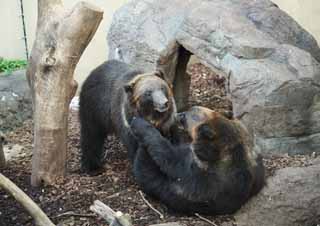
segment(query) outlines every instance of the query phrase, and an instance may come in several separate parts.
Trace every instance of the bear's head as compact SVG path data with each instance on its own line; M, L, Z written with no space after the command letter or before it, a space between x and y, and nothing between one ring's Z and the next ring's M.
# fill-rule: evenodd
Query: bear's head
M245 162L249 159L254 158L251 154L252 146L252 141L247 131L237 120L228 118L224 115L207 108L198 106L194 106L188 111L177 114L177 120L178 122L188 134L191 140L191 146L196 158L200 164L210 165L211 164L217 165L217 163L240 161L244 160Z
M151 123L156 127L162 131L167 132L171 126L175 121L176 111L176 107L171 88L168 84L164 79L164 74L160 71L154 71L156 72L142 74L138 75L132 80L123 87L130 103L131 109L134 109L134 114L143 118Z

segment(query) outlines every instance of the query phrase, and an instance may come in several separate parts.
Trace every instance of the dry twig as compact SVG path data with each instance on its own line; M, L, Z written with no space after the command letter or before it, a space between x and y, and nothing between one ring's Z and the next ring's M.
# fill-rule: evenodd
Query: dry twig
M109 199L117 197L122 193L120 192L116 192L118 193L115 193L106 197L106 199Z
M72 211L68 211L68 212L63 213L56 216L53 218L58 218L67 216L71 216L84 217L94 217L97 215L93 214L84 214L76 213Z
M139 193L145 203L155 212L159 215L160 219L163 219L164 217L164 215L159 211L151 205L151 202L150 204L144 196L142 192L143 191L139 191Z
M214 226L217 226L217 224L216 224L212 221L202 216L197 213L195 213L195 217L196 216L200 219Z

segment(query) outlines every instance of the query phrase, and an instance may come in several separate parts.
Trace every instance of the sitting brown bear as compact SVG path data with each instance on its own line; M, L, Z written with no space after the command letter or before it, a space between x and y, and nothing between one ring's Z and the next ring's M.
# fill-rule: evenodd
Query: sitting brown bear
M264 185L265 174L262 157L253 150L253 142L247 131L237 120L229 119L219 113L203 107L193 107L189 111L178 114L177 119L190 136L191 142L182 143L178 145L174 145L166 138L161 135L158 130L149 123L140 118L133 119L131 123L132 130L135 135L140 146L136 154L134 162L134 175L138 183L146 193L160 200L173 210L187 214L198 213L210 215L221 214L231 214L240 208L251 196L256 194Z
M160 130L165 133L169 131L170 127L174 122L176 111L175 103L172 92L168 85L163 79L163 74L159 71L147 73L140 71L125 63L116 60L112 60L104 63L93 70L82 86L80 94L80 108L79 112L81 129L81 134L82 168L86 170L92 171L100 168L103 162L103 151L104 139L107 134L114 133L119 136L122 142L128 150L130 159L133 159L137 146L136 142L131 132L129 124L133 116L139 116L149 121Z

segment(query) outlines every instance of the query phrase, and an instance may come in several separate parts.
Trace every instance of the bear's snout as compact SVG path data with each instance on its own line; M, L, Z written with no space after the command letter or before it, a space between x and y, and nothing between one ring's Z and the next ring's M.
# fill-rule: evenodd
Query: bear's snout
M153 93L152 98L153 98L154 110L161 113L165 112L169 110L169 101L168 99L163 92L159 91L157 91Z
M166 112L169 108L169 104L168 99L166 102L162 103L157 106L155 106L155 110L161 113Z

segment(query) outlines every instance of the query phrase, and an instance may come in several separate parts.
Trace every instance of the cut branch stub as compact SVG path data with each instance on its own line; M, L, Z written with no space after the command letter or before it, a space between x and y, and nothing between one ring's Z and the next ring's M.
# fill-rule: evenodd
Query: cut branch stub
M67 121L70 101L76 92L77 84L73 77L75 68L83 52L95 33L102 19L103 11L96 7L90 4L82 2L77 4L69 11L65 12L62 6L62 2L58 0L39 0L38 13L37 33L29 61L27 72L28 81L32 92L34 115L34 149L32 163L32 171L31 182L33 186L39 185L42 180L49 184L53 183L57 177L63 176L65 172L67 141Z

